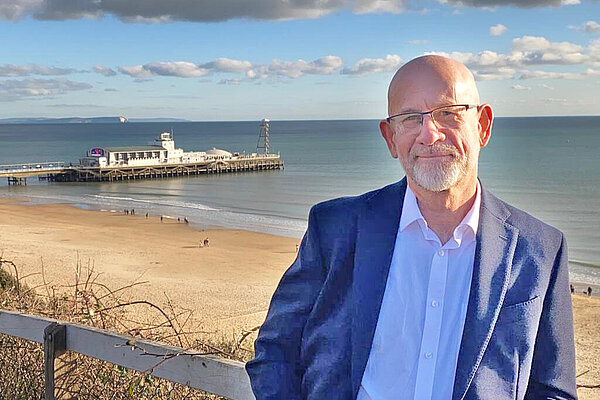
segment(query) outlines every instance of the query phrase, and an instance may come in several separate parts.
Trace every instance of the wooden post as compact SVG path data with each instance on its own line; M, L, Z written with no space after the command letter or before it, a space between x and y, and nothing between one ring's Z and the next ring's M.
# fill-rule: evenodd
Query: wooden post
M45 379L45 400L55 400L54 366L54 359L66 351L66 326L53 322L44 329L44 357Z

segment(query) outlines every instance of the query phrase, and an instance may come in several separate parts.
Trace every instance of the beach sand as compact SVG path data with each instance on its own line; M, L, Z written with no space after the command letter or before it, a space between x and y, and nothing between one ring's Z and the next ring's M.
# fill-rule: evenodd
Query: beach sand
M77 260L85 267L93 264L94 271L101 274L97 281L116 289L135 282L149 281L145 284L128 289L130 300L146 300L161 306L166 304L165 292L174 305L193 310L198 329L228 336L260 325L265 317L270 298L282 274L295 259L297 239L244 231L219 229L199 230L174 218L151 216L146 219L141 209L134 215L126 215L122 212L90 211L64 205L46 205L26 206L3 200L0 204L0 251L4 259L12 261L17 265L21 276L33 274L25 280L31 287L42 284L41 267L43 261L45 280L49 285L74 284ZM210 246L198 247L208 237Z
M164 306L166 294L174 305L194 310L194 326L217 337L232 337L260 325L264 319L270 298L282 274L295 259L296 246L301 240L245 231L218 229L201 230L173 219L151 215L146 219L144 210L137 210L137 215L126 215L122 212L88 211L65 205L28 205L11 200L0 200L0 251L4 259L13 261L18 267L22 276L32 274L26 280L31 287L42 283L41 266L43 261L46 281L51 285L74 283L77 259L84 265L93 264L95 272L100 273L98 281L114 289L139 281L149 282L129 289L130 300L146 300ZM578 384L600 386L600 299L577 294L573 298L577 355ZM579 395L582 400L600 399L600 389L579 388ZM209 238L210 247L198 247L205 238Z

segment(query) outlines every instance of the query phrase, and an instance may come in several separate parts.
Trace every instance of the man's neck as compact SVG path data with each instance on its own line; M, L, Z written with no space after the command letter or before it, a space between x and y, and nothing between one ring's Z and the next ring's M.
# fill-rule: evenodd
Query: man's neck
M477 187L477 182L476 178L467 182L463 182L445 191L439 192L433 192L425 189L408 179L408 183L416 198L418 206L430 229L434 231L443 245L452 237L454 230L467 214L475 202Z

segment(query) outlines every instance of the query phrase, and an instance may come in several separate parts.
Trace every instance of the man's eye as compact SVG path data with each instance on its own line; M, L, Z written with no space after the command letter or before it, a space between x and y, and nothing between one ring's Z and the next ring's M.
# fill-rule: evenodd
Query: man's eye
M402 120L400 121L403 123L412 123L417 122L417 124L420 120L421 115L419 114L414 114L410 115L404 116Z
M453 117L457 115L457 113L452 111L446 110L440 110L440 115L443 117Z

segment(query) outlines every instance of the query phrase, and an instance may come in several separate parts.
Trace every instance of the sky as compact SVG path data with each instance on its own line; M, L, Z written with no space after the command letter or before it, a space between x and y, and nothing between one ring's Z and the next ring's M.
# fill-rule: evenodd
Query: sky
M446 55L465 63L476 76L482 101L491 104L498 116L600 115L600 0L278 0L0 0L0 118L124 116L128 118L179 118L200 121L277 119L281 120L324 119L373 119L387 116L386 90L394 71L412 58L431 53Z

